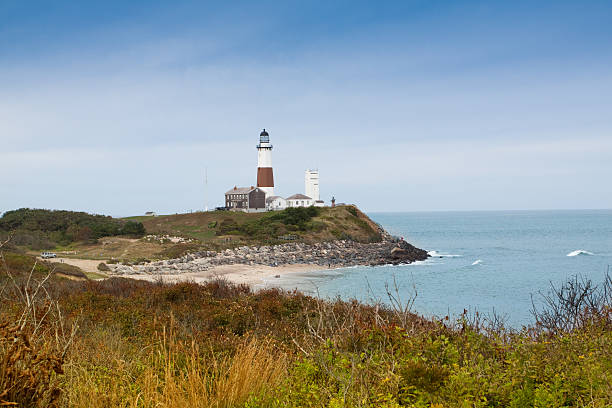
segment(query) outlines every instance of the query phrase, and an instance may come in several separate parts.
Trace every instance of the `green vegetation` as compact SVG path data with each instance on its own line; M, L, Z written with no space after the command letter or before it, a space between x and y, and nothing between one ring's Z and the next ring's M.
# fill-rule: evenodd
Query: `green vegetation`
M612 279L599 286L576 279L549 295L549 307L535 313L538 325L516 332L504 328L498 320L465 314L457 320L427 320L399 307L394 309L351 302L325 301L294 293L266 290L255 293L246 287L215 281L202 285L187 283L173 285L116 278L98 282L51 278L44 283L45 290L35 291L48 272L37 268L31 278L23 257L0 265L5 276L8 270L13 278L1 280L4 299L0 314L0 399L4 405L14 401L24 407L47 406L78 407L522 407L609 407L612 403ZM27 303L21 294L39 293Z
M312 219L320 214L321 209L314 207L298 207L296 208L289 208L283 211L266 213L264 216L248 220L240 224L230 218L223 219L217 232L217 235L238 235L249 240L254 240L260 243L275 243L279 237L291 232L306 232L324 229L324 224L319 222L313 222Z
M349 239L361 242L376 242L381 240L382 236L378 226L354 206L342 206L334 208L325 207L291 208L282 211L259 213L249 213L222 211L171 215L155 217L132 217L128 219L141 221L149 233L170 235L198 239L200 247L206 249L220 249L242 245L278 244L284 242L283 237L290 235L303 242L317 242L338 239Z
M68 245L75 242L91 242L103 237L112 236L141 236L146 232L141 222L120 220L107 216L89 214L81 212L21 208L17 210L5 212L0 219L0 238L12 234L11 242L16 245L28 247L35 250L44 249L52 249L59 245Z

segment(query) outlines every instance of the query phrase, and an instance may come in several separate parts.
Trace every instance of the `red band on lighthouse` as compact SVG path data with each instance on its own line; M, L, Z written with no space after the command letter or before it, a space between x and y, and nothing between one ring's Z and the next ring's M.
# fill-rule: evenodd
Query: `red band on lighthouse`
M273 173L273 169L270 167L257 168L257 187L274 187Z

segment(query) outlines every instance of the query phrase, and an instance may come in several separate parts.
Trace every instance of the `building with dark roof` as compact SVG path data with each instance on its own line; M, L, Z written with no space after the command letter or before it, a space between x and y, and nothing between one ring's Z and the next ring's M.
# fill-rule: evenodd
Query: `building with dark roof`
M225 207L230 210L250 212L261 211L265 211L266 201L266 192L257 187L238 187L236 186L232 189L228 190L225 194Z

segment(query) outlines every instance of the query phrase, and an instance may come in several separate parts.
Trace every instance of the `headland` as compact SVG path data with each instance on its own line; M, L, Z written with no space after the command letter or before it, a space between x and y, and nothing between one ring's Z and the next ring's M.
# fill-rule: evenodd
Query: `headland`
M289 208L285 210L263 213L250 213L222 211L118 219L72 212L22 209L7 213L0 222L0 227L13 227L13 240L21 250L32 255L39 255L41 251L29 244L38 239L45 251L56 251L60 262L82 268L87 274L98 273L97 279L113 276L131 277L138 279L179 281L184 280L203 281L221 276L235 283L258 284L265 278L290 273L363 265L405 264L427 259L427 252L391 235L352 204L334 207Z

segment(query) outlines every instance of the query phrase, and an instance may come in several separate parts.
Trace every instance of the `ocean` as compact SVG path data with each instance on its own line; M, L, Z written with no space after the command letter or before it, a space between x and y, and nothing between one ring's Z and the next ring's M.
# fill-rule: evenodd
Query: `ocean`
M264 283L291 290L296 288L306 293L326 298L356 299L367 302L383 301L388 303L387 288L399 287L398 292L405 302L417 292L412 311L428 316L458 316L464 309L490 315L494 311L505 318L508 326L517 328L534 322L531 314L532 298L539 303L539 292L547 293L551 284L559 285L578 274L597 283L603 281L607 269L612 263L612 210L553 211L410 212L396 213L373 213L367 214L392 234L430 252L432 257L426 261L401 266L354 267L282 276Z

